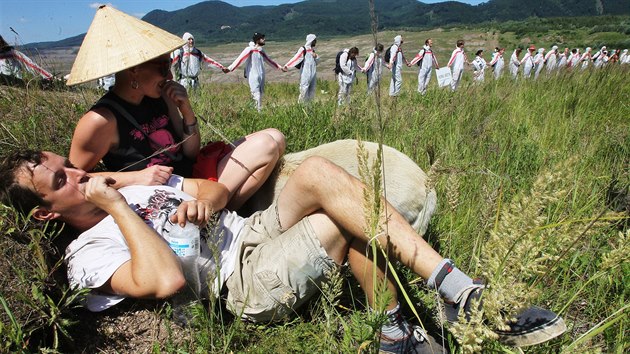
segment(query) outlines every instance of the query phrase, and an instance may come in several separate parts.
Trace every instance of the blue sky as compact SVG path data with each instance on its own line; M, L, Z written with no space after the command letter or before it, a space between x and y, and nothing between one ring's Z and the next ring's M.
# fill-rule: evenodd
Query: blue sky
M87 31L97 7L100 3L95 1L75 0L64 1L58 0L0 0L0 35L11 44L21 44L48 41L55 41L78 35ZM140 17L155 9L170 11L181 9L203 1L201 0L115 0L110 2L105 2L126 13ZM300 2L296 0L223 0L235 6L266 5L274 5ZM485 0L458 0L463 3L478 4ZM441 2L446 0L421 0L425 3Z

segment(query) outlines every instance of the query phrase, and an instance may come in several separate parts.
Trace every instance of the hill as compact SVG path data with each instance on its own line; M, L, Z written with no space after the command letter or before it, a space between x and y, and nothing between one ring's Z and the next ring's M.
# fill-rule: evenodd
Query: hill
M287 40L303 38L306 33L315 33L326 36L343 36L369 33L371 28L368 0L308 0L297 3L274 6L254 6L236 7L221 1L207 1L176 11L153 10L142 19L178 35L187 31L195 34L198 44L209 44L247 41L255 31L266 33L268 38ZM423 29L454 25L466 25L489 21L498 22L531 18L567 17L630 14L630 2L614 0L491 0L486 3L474 6L454 1L434 4L427 4L413 0L375 0L375 10L377 14L379 30L410 29ZM30 44L41 49L81 45L84 34L60 41Z
M168 12L158 10L148 13L143 19L174 33L194 32L198 42L214 43L246 40L255 31L264 32L271 38L295 39L303 37L306 32L329 36L354 35L369 32L371 27L368 2L364 0L308 0L299 3L274 6L251 6L239 8L220 1L206 1L178 11ZM481 5L473 6L454 1L434 4L427 4L413 0L375 0L375 6L379 30L406 28L427 28L458 24L471 24L488 21L520 20L532 17L592 16L610 14L630 14L630 2L622 2L610 0L534 0L526 2L518 0L491 0Z

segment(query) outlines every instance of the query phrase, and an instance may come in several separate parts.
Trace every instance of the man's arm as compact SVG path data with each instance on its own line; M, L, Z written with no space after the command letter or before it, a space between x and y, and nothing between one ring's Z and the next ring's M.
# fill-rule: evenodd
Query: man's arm
M112 216L124 237L130 252L130 259L117 269L111 277L100 289L105 292L126 296L140 298L144 297L157 298L164 298L172 295L184 286L185 280L178 258L163 239L151 228L130 208L122 195L115 189L110 186L111 181L101 176L90 178L86 185L85 192L86 199Z
M241 53L227 69L231 72L232 71L233 71L237 68L250 56L251 52L251 47L246 47Z
M424 57L425 50L423 49L421 49L418 53L411 61L408 65L411 66L415 65L416 63Z

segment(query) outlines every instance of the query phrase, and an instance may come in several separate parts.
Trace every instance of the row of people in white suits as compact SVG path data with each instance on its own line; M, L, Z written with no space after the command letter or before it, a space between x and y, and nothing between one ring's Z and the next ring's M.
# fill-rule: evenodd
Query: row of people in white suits
M532 44L522 59L519 59L519 55L523 51L519 48L515 49L510 60L510 71L514 79L518 78L519 69L522 65L523 70L521 75L525 78L530 78L533 72L535 80L539 76L543 68L546 67L546 72L551 73L557 70L564 69L572 69L576 68L585 69L592 65L596 68L600 68L610 63L630 64L630 59L627 49L623 50L616 50L611 53L607 51L606 46L601 47L601 49L593 55L591 47L587 47L582 54L578 48L571 49L565 48L563 52L558 52L558 47L554 45L549 52L545 53L545 48L539 48L535 55L536 49Z

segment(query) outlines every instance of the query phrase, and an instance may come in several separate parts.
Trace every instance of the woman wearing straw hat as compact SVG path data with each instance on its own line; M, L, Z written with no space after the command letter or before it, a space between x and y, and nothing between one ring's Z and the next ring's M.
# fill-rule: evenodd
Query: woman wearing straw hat
M183 45L183 40L152 25L107 6L101 6L98 10L76 58L67 85L84 83L115 72L116 85L92 107L80 120L73 135L69 157L74 166L90 171L102 160L109 171L107 175L117 181L117 187L133 184L153 185L166 183L172 174L217 180L226 185L230 192L229 209L237 209L264 183L285 149L284 135L276 129L267 129L247 136L232 144L213 142L200 150L200 138L196 117L184 87L172 80L170 52Z

